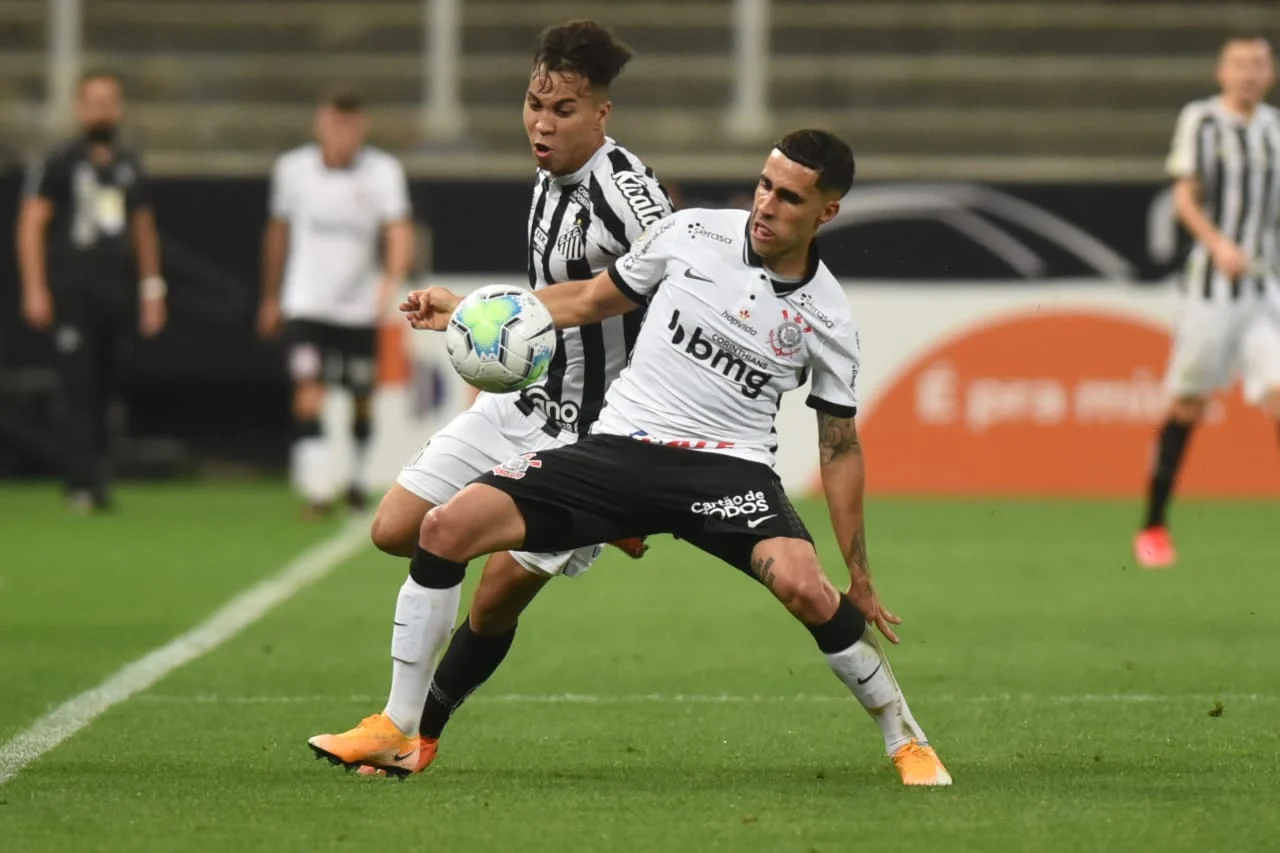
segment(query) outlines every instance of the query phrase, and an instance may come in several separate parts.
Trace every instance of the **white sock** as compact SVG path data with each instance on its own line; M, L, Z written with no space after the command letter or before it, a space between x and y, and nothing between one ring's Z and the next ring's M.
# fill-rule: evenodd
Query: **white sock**
M461 595L461 584L445 590L423 587L410 577L400 589L396 607L391 650L393 665L391 689L384 712L401 731L410 736L417 734L437 659L449 638L457 619Z
M366 493L370 491L369 462L370 455L369 450L371 441L356 441L354 452L354 462L352 471L351 484L358 491Z
M837 676L850 690L881 728L887 754L891 756L913 738L923 744L927 744L926 735L911 714L901 690L894 677L886 658L869 626L861 638L845 650L824 656Z
M325 438L321 436L301 438L293 444L291 459L291 479L296 490L310 503L326 503L334 498L335 488L330 449Z

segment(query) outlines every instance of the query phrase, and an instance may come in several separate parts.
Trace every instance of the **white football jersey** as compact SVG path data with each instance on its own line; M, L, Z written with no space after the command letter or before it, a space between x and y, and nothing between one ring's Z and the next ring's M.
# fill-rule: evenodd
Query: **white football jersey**
M653 225L609 271L617 287L648 308L630 363L606 393L605 408L594 431L726 454L772 466L777 445L774 423L783 394L813 380L807 405L839 417L855 416L859 339L843 289L813 251L807 276L796 282L774 281L749 244L747 211L694 209L679 212Z
M372 326L378 323L377 285L381 275L380 251L384 224L407 218L411 212L404 170L396 158L380 149L364 146L348 168L332 169L325 166L318 145L312 144L289 151L276 160L271 179L270 217L289 221L289 243L283 283L282 308L284 316L346 326Z

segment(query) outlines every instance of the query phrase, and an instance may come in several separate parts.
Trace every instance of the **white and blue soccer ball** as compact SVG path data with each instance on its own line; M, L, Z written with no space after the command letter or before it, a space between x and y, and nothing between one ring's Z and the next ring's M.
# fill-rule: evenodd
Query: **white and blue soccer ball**
M515 391L529 386L545 376L556 349L556 336L552 318L545 305L526 289L510 285L494 284L477 289L463 299L453 313L445 333L447 350L453 367L464 380L480 390L498 393Z

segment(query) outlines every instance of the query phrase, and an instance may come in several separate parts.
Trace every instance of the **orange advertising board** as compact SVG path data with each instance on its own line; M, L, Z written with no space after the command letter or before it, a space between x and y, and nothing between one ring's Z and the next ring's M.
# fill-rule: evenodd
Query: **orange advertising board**
M1106 312L1083 309L1048 312L1026 311L977 324L935 346L886 379L859 425L868 454L868 490L880 493L987 495L1137 496L1143 492L1166 399L1161 385L1170 337L1163 328ZM1280 496L1280 449L1273 423L1242 401L1237 387L1218 396L1203 426L1194 434L1179 482L1179 493L1210 496Z
M382 386L406 384L410 380L411 367L409 350L405 337L411 330L402 319L394 318L379 326L377 334L377 385Z

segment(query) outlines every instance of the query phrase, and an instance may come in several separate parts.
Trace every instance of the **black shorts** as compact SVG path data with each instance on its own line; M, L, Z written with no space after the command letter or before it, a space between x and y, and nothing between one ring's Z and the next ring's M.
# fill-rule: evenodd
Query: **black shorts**
M535 552L556 552L634 536L670 533L746 572L750 572L750 555L757 542L779 536L813 541L788 498L776 473L765 465L718 453L671 447L619 436L589 435L566 447L521 455L476 479L511 495L524 518L527 530L523 549Z
M372 393L376 381L377 363L377 329L373 327L350 327L309 320L293 319L286 323L283 336L287 349L290 376L295 381L319 381L333 385L342 385L358 396L366 396Z

